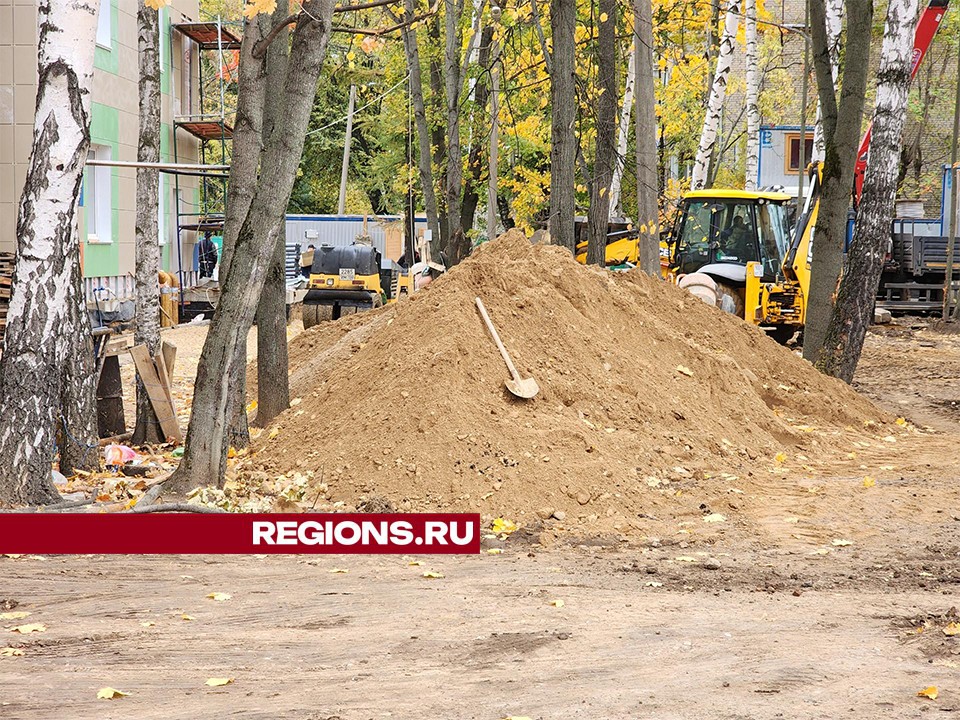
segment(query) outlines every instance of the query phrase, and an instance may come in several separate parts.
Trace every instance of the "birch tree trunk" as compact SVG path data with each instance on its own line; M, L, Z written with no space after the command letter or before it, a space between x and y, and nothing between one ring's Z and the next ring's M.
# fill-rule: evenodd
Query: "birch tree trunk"
M597 102L596 150L588 220L589 233L587 255L587 263L605 266L610 200L609 192L615 163L617 128L617 81L616 0L599 0L599 23L597 47L598 84L601 93Z
M286 314L286 288L285 265L286 227L285 222L286 204L278 220L280 224L274 251L256 312L257 336L257 410L255 425L263 427L289 406L290 398ZM275 38L266 51L267 83L264 111L264 135L265 143L273 132L283 131L282 119L276 114L282 102L280 97L287 71L289 47L289 30L286 26ZM290 10L282 4L278 4L268 24L282 23ZM246 372L245 358L237 360Z
M73 334L82 332L75 304L83 297L79 282L79 240L76 215L83 170L89 146L90 98L98 7L92 0L52 0L38 5L38 88L31 156L17 214L17 254L0 370L0 504L39 504L60 500L51 478L57 419L63 395L64 368Z
M409 24L415 16L415 0L404 0L405 19L408 24L402 30L402 35L408 68L410 96L414 114L419 151L418 156L418 167L428 226L434 240L439 242L440 236L439 217L432 166L432 154L429 128L426 116L420 59L416 30L410 28Z
M825 157L822 167L820 197L812 259L811 276L804 331L803 357L814 364L817 360L833 310L833 304L841 269L854 167L859 142L869 67L873 6L871 0L846 0L847 17L845 59L842 77L842 90L838 101L832 71L824 0L810 0L811 41L822 113Z
M146 345L152 358L160 352L160 312L158 275L160 267L160 249L158 239L158 199L159 177L156 170L139 168L137 172L136 197L136 240L135 251L136 273L136 325L134 343ZM139 0L137 11L139 62L139 137L137 158L139 162L159 163L161 122L160 104L159 12ZM142 378L138 374L136 395L137 417L133 437L134 444L156 443L165 441Z
M867 167L862 199L852 241L834 309L816 366L824 373L852 382L873 313L894 210L898 176L898 162L912 70L914 37L919 8L919 0L889 0L879 66L869 163Z
M710 158L714 150L731 67L740 11L740 0L730 0L727 6L717 57L717 61L710 90L702 132L691 176L691 190L703 189L707 183Z
M825 6L826 10L826 30L833 81L835 86L839 68L839 59L843 14L843 0L826 0ZM814 143L811 162L822 162L825 154L824 145L824 136L821 105L818 99L814 135Z
M757 46L756 0L744 0L746 52L746 108L747 130L745 166L745 190L755 190L758 182L760 117L758 105L759 83L759 64Z
M574 253L576 242L574 227L575 213L575 168L577 153L577 140L575 134L577 105L575 87L575 68L576 48L575 44L576 0L551 0L551 23L553 51L550 56L552 60L550 83L552 116L551 133L551 172L549 229L553 243L565 247Z
M194 401L183 460L164 487L175 492L185 491L199 485L222 480L226 464L229 387L232 372L239 361L237 351L242 345L250 328L281 227L279 219L287 206L301 156L320 72L331 32L333 0L310 0L304 4L293 34L286 77L276 112L282 123L267 139L261 155L260 172L248 212L239 230L227 274L221 285L221 294L200 359L194 394Z
M657 137L658 129L656 111L652 13L652 0L634 0L637 79L636 84L636 115L635 130L636 134L638 211L637 224L639 232L639 265L644 272L653 275L659 275L660 269L659 224L659 185Z
M637 67L636 58L636 44L632 44L629 54L627 75L621 107L614 171L610 192L610 217L620 217L623 213L621 202L621 188L623 172L625 167L628 144L628 137L633 101Z

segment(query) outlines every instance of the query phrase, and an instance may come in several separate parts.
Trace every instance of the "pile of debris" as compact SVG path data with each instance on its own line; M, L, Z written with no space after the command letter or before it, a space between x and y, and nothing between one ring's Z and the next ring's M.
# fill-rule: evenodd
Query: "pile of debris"
M761 331L700 302L681 289L636 271L617 273L579 265L560 247L533 245L518 232L487 244L428 289L399 304L306 332L291 343L294 405L260 436L238 466L241 481L286 482L292 477L308 477L324 507L366 507L373 498L381 509L466 511L521 520L521 516L634 517L652 514L669 497L671 503L689 487L716 479L724 493L737 476L737 486L750 492L779 479L767 470L788 454L816 465L846 453L845 437L897 433L893 420L843 383L824 376ZM533 401L517 400L503 389L507 370L474 304L480 295L522 375L536 377L542 391Z

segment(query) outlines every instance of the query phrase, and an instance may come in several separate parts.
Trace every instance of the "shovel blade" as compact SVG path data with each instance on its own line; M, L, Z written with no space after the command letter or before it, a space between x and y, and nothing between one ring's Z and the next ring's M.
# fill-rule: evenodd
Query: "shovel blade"
M512 394L520 398L527 399L531 399L537 395L539 391L539 386L535 379L531 378L509 379L505 381L505 385Z

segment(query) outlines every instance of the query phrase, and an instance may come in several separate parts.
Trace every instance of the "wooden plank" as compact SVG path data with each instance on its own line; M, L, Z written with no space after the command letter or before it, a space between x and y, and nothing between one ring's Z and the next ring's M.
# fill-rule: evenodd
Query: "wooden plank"
M166 390L160 379L157 369L145 345L137 345L129 350L134 360L138 372L146 390L165 438L171 438L178 442L182 442L182 437L173 406L168 398Z
M174 375L174 370L177 351L177 347L174 343L164 340L161 344L161 351L166 367L168 379L172 382Z
M166 365L162 355L159 353L155 356L154 361L160 382L163 387L165 394L175 418L176 418L176 408L173 400L172 391L168 375L166 369Z

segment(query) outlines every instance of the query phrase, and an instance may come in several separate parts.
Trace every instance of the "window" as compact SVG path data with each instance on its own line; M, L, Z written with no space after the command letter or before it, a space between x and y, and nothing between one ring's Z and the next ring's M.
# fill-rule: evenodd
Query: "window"
M93 244L108 244L112 242L112 177L111 168L102 166L88 166L85 171L85 180L84 203L87 232L87 242ZM88 160L109 160L111 156L111 148L100 145L91 145L88 155Z
M712 199L690 202L679 233L676 256L681 273L695 272L704 265L717 262L741 264L758 259L753 209L751 203L740 203L733 200Z
M100 0L99 4L98 21L96 40L96 44L107 49L112 49L112 39L111 35L112 31L111 4L111 0Z
M785 135L785 171L788 173L795 173L801 171L800 154L800 133L794 133ZM810 133L805 136L804 165L809 164L812 157L814 144L813 134Z

